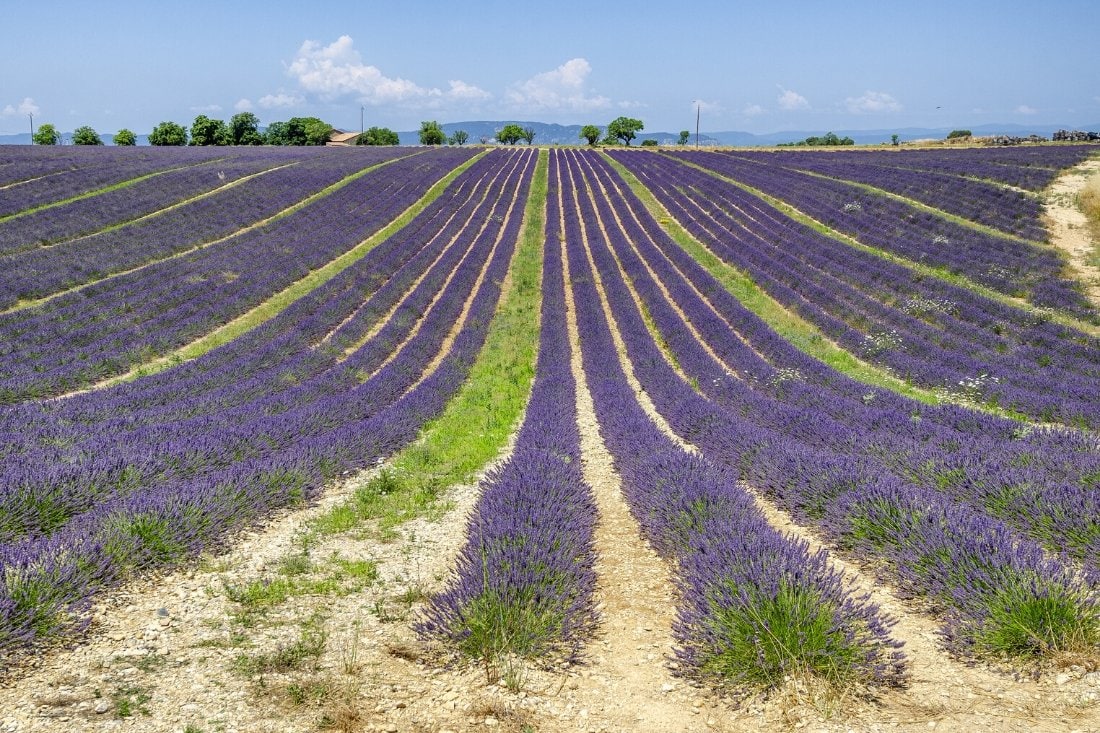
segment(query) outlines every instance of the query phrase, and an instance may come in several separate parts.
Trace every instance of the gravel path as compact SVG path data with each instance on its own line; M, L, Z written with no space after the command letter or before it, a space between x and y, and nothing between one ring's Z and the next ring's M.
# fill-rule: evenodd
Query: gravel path
M1051 235L1051 243L1068 254L1071 265L1071 270L1084 285L1086 293L1094 305L1100 308L1100 269L1089 263L1089 257L1094 246L1086 217L1076 205L1076 196L1091 178L1100 176L1100 159L1092 158L1062 173L1049 188L1045 197L1044 212Z

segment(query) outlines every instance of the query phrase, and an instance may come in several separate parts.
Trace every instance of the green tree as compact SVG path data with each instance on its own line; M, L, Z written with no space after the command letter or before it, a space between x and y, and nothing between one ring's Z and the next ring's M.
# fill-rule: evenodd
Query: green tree
M443 145L446 141L446 136L438 122L434 121L422 121L419 136L420 143L424 145Z
M195 119L190 129L190 146L209 146L216 145L221 146L230 144L231 140L230 132L223 120L209 118L200 114Z
M334 128L329 124L315 117L308 117L304 118L293 118L301 121L303 131L304 141L302 144L312 146L322 146L327 143Z
M283 122L274 122L269 125L265 137L266 143L272 145L325 145L333 128L327 123L315 117L296 117Z
M625 145L629 146L631 141L636 135L640 131L645 128L642 121L634 118L622 117L618 117L608 125L608 135L620 141Z
M522 139L524 139L528 145L532 145L534 139L536 135L536 131L532 127L528 126L522 129Z
M52 123L45 123L38 126L32 137L32 142L36 145L59 145L61 142L61 136Z
M150 145L159 146L181 146L187 144L187 131L182 125L169 121L163 121L155 127L148 137Z
M690 130L681 130L677 142L678 145L682 146L686 145L690 137Z
M893 146L898 146L900 143L900 138L898 134L895 134L891 135L891 141Z
M258 129L259 121L255 114L248 112L241 112L232 117L229 124L229 134L232 145L263 145L264 140Z
M660 143L655 139L649 138L641 141L641 146L646 147L657 147Z
M947 139L954 139L968 137L972 136L971 130L963 129L957 129L952 131L947 135Z
M97 132L91 126L82 126L74 130L72 141L74 145L103 145L103 141Z
M508 123L496 135L498 141L503 144L512 145L516 144L519 140L524 139L524 129L517 124L513 123Z
M592 124L583 126L579 134L579 138L586 139L590 146L595 146L600 137L601 133L600 128L597 126Z
M269 124L264 135L265 143L269 145L291 145L289 123L285 121L276 121Z
M136 145L136 135L130 130L122 127L113 137L113 141L116 146L132 146Z
M388 128L380 127L371 127L359 135L356 139L356 145L388 146L399 144L399 138L398 133Z
M465 144L468 141L469 137L468 133L464 130L456 130L450 137L448 141L450 145L456 145L460 146Z

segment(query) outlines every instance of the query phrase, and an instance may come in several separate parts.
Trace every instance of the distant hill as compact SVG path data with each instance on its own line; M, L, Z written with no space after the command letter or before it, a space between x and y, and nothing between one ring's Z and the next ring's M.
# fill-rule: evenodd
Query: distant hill
M785 131L763 134L734 131L708 133L722 145L741 146L768 146L803 140L811 136L819 136L831 131L842 137L851 137L857 145L871 145L891 142L892 135L897 134L902 142L927 139L944 139L953 130L963 126L935 128L920 128L916 127L870 130L817 130ZM1062 125L1040 125L994 124L966 127L976 136L1010 135L1024 137L1033 133L1049 139L1056 130L1083 130L1100 131L1100 122L1084 126Z

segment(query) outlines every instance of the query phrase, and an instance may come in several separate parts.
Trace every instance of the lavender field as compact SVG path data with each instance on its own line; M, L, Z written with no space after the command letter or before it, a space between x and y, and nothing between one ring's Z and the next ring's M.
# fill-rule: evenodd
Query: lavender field
M591 461L579 425L594 420L638 534L670 570L676 674L722 689L770 689L795 673L882 689L905 685L911 662L893 616L864 595L836 557L882 584L935 626L944 653L967 660L1034 664L1066 654L1097 660L1100 633L1100 316L1047 236L1039 193L1064 170L1098 154L1094 145L1001 149L815 152L478 148L80 150L9 148L0 161L0 665L84 632L95 602L122 584L231 546L241 531L318 498L346 477L383 467L436 423L474 376L529 247L539 287L518 294L531 317L532 379L502 463L483 475L455 567L415 624L419 636L475 658L501 652L582 663L610 612L598 607L600 505L581 468ZM768 314L778 311L862 366L859 373L827 362L783 335ZM752 284L752 303L722 279L724 273ZM771 511L785 512L799 531L773 526ZM919 401L884 386L894 382L927 397Z

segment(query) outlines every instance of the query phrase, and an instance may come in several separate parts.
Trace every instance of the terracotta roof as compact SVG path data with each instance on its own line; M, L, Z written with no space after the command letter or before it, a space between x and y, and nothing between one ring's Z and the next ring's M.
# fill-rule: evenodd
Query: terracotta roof
M329 136L329 143L336 143L353 144L355 140L359 135L359 132L343 132L334 130Z

